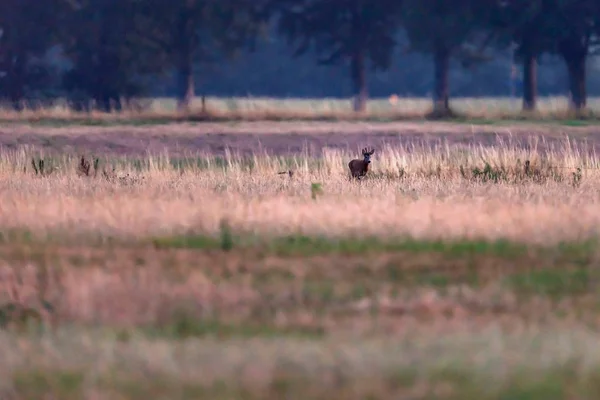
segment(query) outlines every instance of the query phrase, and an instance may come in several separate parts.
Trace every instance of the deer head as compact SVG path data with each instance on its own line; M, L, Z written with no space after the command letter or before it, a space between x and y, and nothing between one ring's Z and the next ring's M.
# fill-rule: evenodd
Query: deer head
M350 161L348 165L351 173L352 178L359 178L366 175L368 171L371 161L370 157L375 152L374 148L369 151L367 148L362 149L363 160L358 159L354 159Z
M374 152L375 150L373 149L369 152L366 147L365 149L362 150L362 154L364 158L364 163L369 164L371 163L370 157Z

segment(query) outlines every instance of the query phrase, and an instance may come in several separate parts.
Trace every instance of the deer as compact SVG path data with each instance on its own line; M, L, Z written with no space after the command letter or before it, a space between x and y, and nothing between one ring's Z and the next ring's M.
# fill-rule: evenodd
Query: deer
M359 179L364 176L365 176L369 169L369 166L371 162L370 157L376 151L372 148L370 152L367 148L362 149L362 154L364 158L362 160L358 159L354 159L349 162L348 166L350 170L351 176L353 178Z

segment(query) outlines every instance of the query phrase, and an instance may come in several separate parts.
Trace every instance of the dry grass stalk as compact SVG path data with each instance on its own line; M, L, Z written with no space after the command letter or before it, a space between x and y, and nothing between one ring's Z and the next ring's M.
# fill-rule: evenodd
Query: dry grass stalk
M99 163L99 159L97 158L94 160L93 165L93 172L92 174L91 168L92 164L82 155L80 161L77 171L78 175L82 176L91 177L96 177L97 175Z
M32 158L31 161L32 167L34 172L36 176L45 177L47 177L57 170L54 166L48 169L45 168L45 164L44 159L40 158L36 164L35 158Z
M132 185L142 183L145 177L136 177L132 176L128 173L119 177L114 166L111 171L105 168L102 169L102 176L107 182L114 183L119 183L125 185ZM93 173L91 169L92 165L90 161L86 160L85 156L81 156L77 171L77 175L86 177L95 178L98 176L99 166L99 160L97 157L93 163Z

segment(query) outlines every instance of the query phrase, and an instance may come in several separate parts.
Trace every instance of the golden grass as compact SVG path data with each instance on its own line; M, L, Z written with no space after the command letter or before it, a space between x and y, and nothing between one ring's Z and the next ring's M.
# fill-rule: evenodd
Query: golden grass
M33 175L29 156L24 153L3 153L0 163L0 224L2 230L25 229L42 234L58 230L75 235L86 232L114 236L139 238L150 235L201 234L217 234L222 220L227 220L235 231L267 235L300 234L338 237L351 235L388 237L409 235L415 238L476 239L507 239L532 243L550 243L566 240L580 240L596 237L600 225L599 198L596 187L600 182L600 163L597 157L566 142L563 147L551 149L546 155L534 149L527 151L506 145L489 148L442 145L434 148L407 145L403 148L387 147L376 151L370 177L359 183L348 180L347 163L355 155L337 151L325 151L320 160L300 156L288 159L258 155L248 160L229 155L220 165L216 158L199 158L191 161L181 170L171 167L167 155L147 157L136 172L131 163L118 167L117 175L130 174L129 178L115 183L77 176L78 159L64 156L49 161L59 170L45 179ZM505 167L507 181L496 183L473 179L473 168L483 169L485 161L495 168ZM531 160L531 171L539 170L539 177L524 177L524 160ZM319 183L322 191L314 200L310 189L313 183ZM295 172L292 178L277 173L289 168ZM584 168L577 180L578 167ZM103 159L102 169L108 165Z
M15 111L5 105L0 112L0 121L32 121L41 120L82 121L93 120L97 121L158 120L204 119L225 120L305 120L318 119L351 120L368 118L415 119L424 119L431 112L431 100L427 98L390 97L388 98L377 98L369 100L367 112L358 114L352 111L352 101L348 99L293 99L262 98L258 97L237 98L206 97L206 103L203 109L201 98L195 98L188 113L181 113L176 109L175 100L167 98L140 99L119 112L107 114L94 109L90 112L77 112L64 100L57 101L52 105L27 103L23 111ZM568 109L568 99L562 96L540 98L538 110L533 113L521 113L521 99L506 97L457 98L451 100L451 107L464 118L505 119L517 118L540 119L567 119L575 117ZM597 98L588 98L588 113L594 115L599 108Z

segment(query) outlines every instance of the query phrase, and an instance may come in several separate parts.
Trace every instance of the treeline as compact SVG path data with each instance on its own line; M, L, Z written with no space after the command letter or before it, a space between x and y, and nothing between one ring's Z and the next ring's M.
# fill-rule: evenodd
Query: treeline
M283 39L292 59L310 55L316 65L345 67L357 111L366 109L370 76L392 70L400 57L413 60L416 54L430 56L431 68L420 68L412 73L432 73L433 111L440 115L450 115L451 64L456 63L467 69L491 61L499 54L509 54L522 68L524 110L535 110L538 91L538 62L543 56L559 59L566 73L572 109L580 110L586 107L587 61L595 52L600 30L600 0L207 0L1 0L0 5L0 96L19 110L33 93L43 88L47 97L65 93L79 108L86 108L92 99L96 108L107 111L121 108L128 99L148 94L161 85L156 83L172 80L180 109L186 109L195 95L196 78L201 70L205 82L210 81L210 71L229 68L240 55L261 51L273 34ZM256 68L268 68L269 59L264 57ZM254 71L240 69L239 74L251 76ZM310 76L298 76L309 85ZM270 57L289 56L270 53Z

